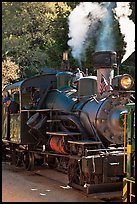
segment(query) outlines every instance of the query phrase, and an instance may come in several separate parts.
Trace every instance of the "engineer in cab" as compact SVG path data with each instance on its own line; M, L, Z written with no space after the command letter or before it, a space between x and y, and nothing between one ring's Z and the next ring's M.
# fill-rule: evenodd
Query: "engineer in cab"
M18 113L19 111L19 104L16 102L10 99L10 97L7 97L3 99L3 102L6 107L6 112L10 114L14 113Z

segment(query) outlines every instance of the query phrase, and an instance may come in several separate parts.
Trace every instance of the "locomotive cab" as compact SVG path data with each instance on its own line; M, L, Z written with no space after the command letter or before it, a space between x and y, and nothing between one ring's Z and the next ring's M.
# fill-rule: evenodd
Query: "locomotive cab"
M3 140L7 140L18 144L30 144L34 143L34 139L30 133L29 135L29 129L27 123L28 118L35 113L32 111L37 109L37 105L40 101L39 100L45 91L51 87L56 87L56 79L55 74L48 74L46 78L46 82L45 80L45 76L43 75L36 77L38 76L28 79L6 86L3 90L3 98L10 96L11 99L15 101L19 104L20 108L18 113L13 113L9 115L6 112L6 108L3 104L2 113L3 111L2 117L3 125L2 127L3 131L2 138Z

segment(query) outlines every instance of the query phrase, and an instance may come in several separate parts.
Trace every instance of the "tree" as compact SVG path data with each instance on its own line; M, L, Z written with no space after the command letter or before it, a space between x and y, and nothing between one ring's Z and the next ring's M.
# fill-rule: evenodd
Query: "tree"
M70 7L66 4L62 2L27 2L2 2L2 33L3 37L2 42L2 56L3 60L8 56L13 58L16 63L19 64L19 67L24 67L20 70L23 71L21 78L28 77L38 74L41 68L47 66L54 66L58 68L60 67L61 55L64 52L66 39L66 34L67 17L71 11ZM62 39L65 39L64 43L62 44ZM59 14L60 11L63 14Z
M132 9L132 13L130 17L133 21L135 24L135 2L130 2L130 8Z
M70 48L67 43L68 41L68 17L71 12L81 2L2 2L2 59L3 61L10 57L15 63L19 65L18 68L20 73L19 78L20 80L32 76L39 74L41 68L50 67L55 69L60 70L61 61L62 61L63 52L68 51L69 55L69 59L71 68L74 69L79 65L77 61L71 56ZM120 62L124 54L124 49L125 45L122 34L120 32L118 21L114 18L113 24L111 28L113 30L114 38L116 39L115 44L116 45L115 50L118 56L118 63ZM95 73L92 63L92 54L95 50L95 45L97 40L97 36L100 34L98 28L98 32L94 37L89 40L87 48L85 52L85 58L82 59L82 64L84 68L88 68L90 72ZM130 4L133 11L131 17L133 19L135 19L135 1Z
M5 59L2 63L2 89L5 87L3 86L13 83L20 77L19 66L8 57L8 58Z

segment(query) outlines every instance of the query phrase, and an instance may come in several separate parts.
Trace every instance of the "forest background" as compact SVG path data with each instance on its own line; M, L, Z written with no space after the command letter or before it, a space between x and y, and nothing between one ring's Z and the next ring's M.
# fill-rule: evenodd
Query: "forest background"
M69 31L68 18L71 13L81 2L2 2L2 88L6 85L40 74L42 69L47 68L53 68L57 70L61 69L62 56L65 51L70 49L68 45L69 37L68 35ZM126 45L124 41L124 37L120 31L119 23L115 18L112 25L113 27L113 34L116 40L115 44L118 62L120 62L125 52ZM95 50L94 42L96 41L96 34L90 41L87 48L86 48L84 57L82 61L82 66L84 69L88 69L90 73L95 74L95 71L92 62L91 57ZM130 73L135 80L135 51L129 58L120 65L120 74L125 73ZM68 55L71 68L74 70L79 66L78 61L71 55L70 51ZM130 8L132 9L132 13L129 17L135 24L135 2L130 2Z

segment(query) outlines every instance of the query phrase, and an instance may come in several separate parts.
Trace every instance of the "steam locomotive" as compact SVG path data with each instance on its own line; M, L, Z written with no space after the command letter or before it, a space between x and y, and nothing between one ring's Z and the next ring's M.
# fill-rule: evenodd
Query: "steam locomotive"
M54 168L66 172L68 176L69 185L84 191L88 194L92 193L122 191L124 173L123 169L124 147L123 143L124 139L123 117L123 113L127 111L126 104L134 101L133 80L129 74L119 75L114 75L115 70L118 68L116 60L116 52L108 51L102 51L93 53L93 61L94 67L97 71L97 76L93 76L78 70L74 73L68 69L68 59L63 59L64 71L52 71L6 86L3 90L3 97L8 96L20 104L20 112L7 115L3 105L2 129L3 128L2 142L3 152L3 159L10 157L13 164L17 166L23 165L28 170L34 169L36 163L44 165L45 164L50 168Z

